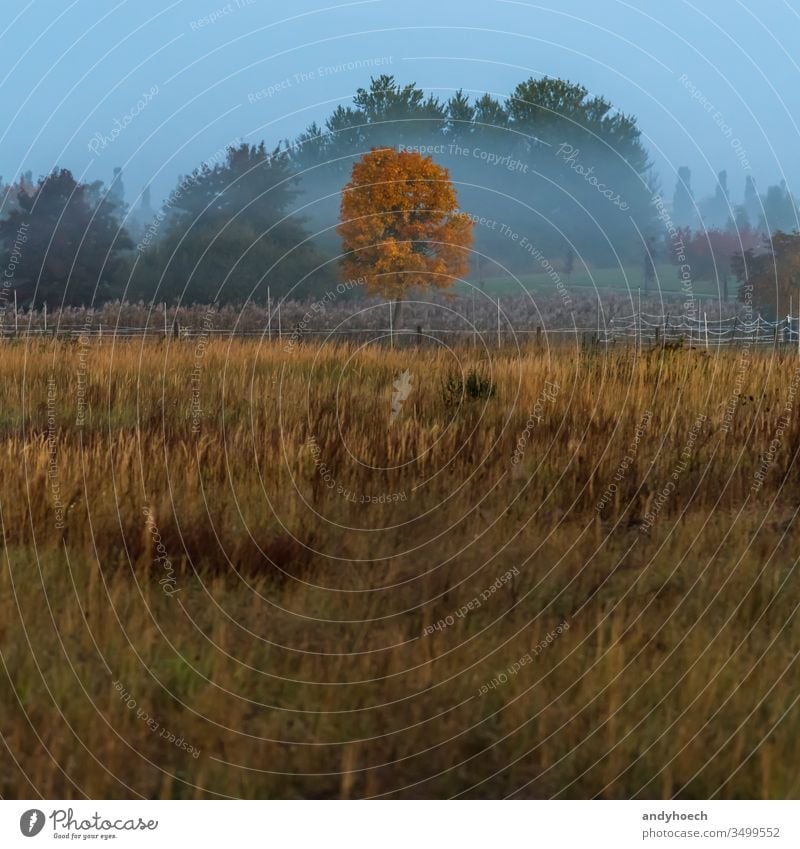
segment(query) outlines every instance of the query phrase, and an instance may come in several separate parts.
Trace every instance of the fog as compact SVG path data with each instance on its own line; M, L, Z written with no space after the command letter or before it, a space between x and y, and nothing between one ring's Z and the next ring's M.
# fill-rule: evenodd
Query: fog
M258 0L238 0L202 8L179 3L165 8L151 0L106 11L87 31L81 3L13 2L3 39L6 68L1 90L7 115L0 168L4 183L32 182L56 168L68 168L79 182L110 184L121 168L127 227L136 235L168 201L178 182L203 163L220 163L229 145L260 143L289 150L302 189L293 206L327 259L336 258L339 195L355 159L375 145L422 151L449 170L463 210L475 220L474 282L520 274L585 275L600 268L623 268L622 276L647 277L647 265L673 263L675 229L771 232L796 228L798 72L791 48L800 29L799 15L786 5L731 4L718 0L653 9L650 4L570 0L551 10L522 3L456 4L358 2L328 9L303 0L285 14ZM338 125L360 89L386 74L401 86L413 84L444 111L432 117L422 109L374 115L355 133ZM603 114L577 115L574 102L533 103L540 114L523 114L532 101L513 99L515 85L544 78L568 80L585 88L584 104L602 104ZM329 130L324 155L301 136L312 124L324 131Z

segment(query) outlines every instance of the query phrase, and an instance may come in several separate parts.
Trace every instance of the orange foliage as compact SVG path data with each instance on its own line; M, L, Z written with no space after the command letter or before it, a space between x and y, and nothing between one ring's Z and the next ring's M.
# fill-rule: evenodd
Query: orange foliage
M400 299L409 288L430 286L445 288L467 272L469 265L469 248L472 243L472 220L458 211L457 197L447 169L416 152L374 149L354 165L350 183L346 186L341 203L341 223L338 228L345 255L340 269L345 279L365 277L368 289L389 298Z

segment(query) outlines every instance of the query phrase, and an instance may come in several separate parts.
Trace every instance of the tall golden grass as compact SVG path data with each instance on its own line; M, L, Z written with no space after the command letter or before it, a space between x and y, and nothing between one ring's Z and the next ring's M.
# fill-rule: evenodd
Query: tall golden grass
M796 567L798 467L797 358L786 353L538 349L496 351L326 346L195 340L166 342L11 344L2 345L0 495L4 556L0 577L0 793L4 797L584 797L795 797L798 793L798 584ZM446 403L442 383L473 368L494 382L494 395ZM391 422L393 383L407 369L413 389Z

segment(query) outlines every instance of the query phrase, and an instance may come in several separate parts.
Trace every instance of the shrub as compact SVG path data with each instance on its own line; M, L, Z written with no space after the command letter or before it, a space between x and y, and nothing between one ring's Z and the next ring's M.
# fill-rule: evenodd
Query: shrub
M473 367L468 372L465 381L462 373L450 372L442 383L442 393L445 406L456 406L464 400L468 401L489 399L494 396L496 387L489 377L482 375Z

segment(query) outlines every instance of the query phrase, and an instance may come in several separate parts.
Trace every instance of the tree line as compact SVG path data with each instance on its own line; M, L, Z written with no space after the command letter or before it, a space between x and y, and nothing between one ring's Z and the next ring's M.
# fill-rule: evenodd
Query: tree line
M7 302L13 290L21 306L94 305L111 299L197 303L266 303L268 290L274 297L302 297L328 289L346 263L337 229L343 192L357 162L372 149L390 148L431 156L453 183L460 209L474 221L473 263L479 275L500 276L531 270L531 255L520 249L522 237L568 279L576 262L590 267L639 263L645 255L645 280L659 261L676 261L675 232L679 233L696 277L715 274L726 281L731 267L741 282L764 253L762 238L797 230L797 206L785 187L770 187L762 199L749 177L743 205L732 204L723 171L714 197L695 202L688 169L681 169L671 206L671 229L658 212L659 185L635 119L579 84L549 78L525 80L504 99L487 94L473 99L459 90L445 100L382 74L356 93L351 104L338 106L321 126L315 123L291 142L232 145L217 161L203 163L183 177L157 211L151 208L149 193L129 208L118 169L109 185L78 182L68 169L59 168L35 181L30 173L0 188L0 251L4 257L1 296Z

